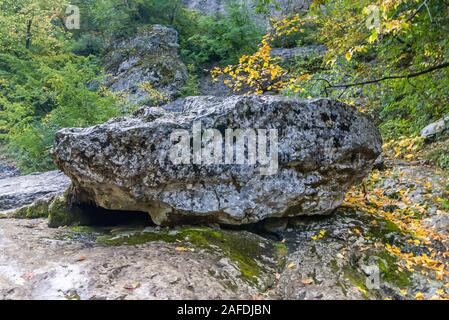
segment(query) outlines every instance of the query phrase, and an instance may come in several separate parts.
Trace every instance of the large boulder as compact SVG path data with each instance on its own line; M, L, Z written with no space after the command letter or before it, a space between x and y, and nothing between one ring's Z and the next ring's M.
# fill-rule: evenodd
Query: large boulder
M106 85L111 91L123 94L127 101L128 105L142 104L153 105L165 100L170 101L177 95L186 82L188 75L187 69L178 56L178 35L175 29L159 25L154 25L146 28L133 37L114 42L109 49L109 53L106 59L105 69L107 74Z
M74 203L85 203L113 210L138 211L148 212L157 224L210 221L225 224L246 224L273 217L328 214L341 204L348 189L364 178L381 152L381 137L374 123L354 108L342 103L325 99L313 100L299 100L276 96L238 96L224 97L200 96L178 100L162 107L142 108L129 117L117 119L86 129L73 128L60 130L56 135L54 150L55 163L73 180L72 197ZM269 142L270 157L268 161L261 161L264 150L258 153L256 163L235 164L237 156L227 164L215 162L206 154L215 155L220 153L211 151L210 134L217 134L220 152L224 144L220 136L227 129L270 129ZM199 131L199 122L203 129L213 128L217 131L203 130L203 146L209 149L203 149L203 162L198 162L198 149L191 157L190 142L198 148L198 132L192 133L192 129ZM182 164L173 161L173 152L183 141L187 143L187 156ZM258 146L263 146L263 131L245 131L251 141L251 132L257 134ZM251 148L246 148L243 155L251 154ZM181 133L191 135L183 138ZM278 144L275 138L276 129Z

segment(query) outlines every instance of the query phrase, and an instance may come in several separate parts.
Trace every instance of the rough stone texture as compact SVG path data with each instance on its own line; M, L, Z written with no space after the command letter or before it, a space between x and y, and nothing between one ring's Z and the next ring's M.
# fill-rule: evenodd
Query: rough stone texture
M265 239L245 231L232 231L218 228L188 227L168 229L151 226L118 225L100 228L82 227L52 229L47 227L47 221L43 219L28 220L0 219L0 299L257 299L415 299L417 293L423 294L425 299L430 299L442 290L447 300L449 293L447 272L440 279L435 272L425 272L417 266L412 272L403 267L405 261L387 252L386 244L394 245L417 256L429 253L424 245L409 243L415 237L407 231L402 231L391 222L372 213L356 210L350 206L341 206L334 215L322 217L305 217L265 220L264 225L270 224L270 232L278 233L276 239ZM444 173L428 167L392 164L390 170L379 173L374 187L389 193L408 188L410 196L396 202L398 207L420 205L429 208L422 218L422 222L434 228L440 237L429 246L440 257L449 247L447 228L449 212L442 207L432 209L432 202L444 196L447 177ZM379 266L379 287L368 288L366 284L371 266ZM320 239L312 239L323 230L326 234ZM447 266L448 257L443 260Z
M447 116L437 121L430 124L421 130L421 136L426 139L431 139L441 134L445 131L449 129L449 116Z
M74 181L78 202L92 203L107 209L149 212L156 224L176 223L178 219L205 220L229 224L240 224L256 222L269 217L328 214L341 204L348 188L362 179L370 170L381 149L381 140L379 132L371 121L352 107L331 100L299 100L273 96L236 96L225 98L204 96L186 98L160 108L143 108L130 117L110 121L104 124L84 129L74 128L61 130L56 134L54 153L56 164ZM176 129L186 129L191 132L193 121L201 121L203 128L254 128L277 129L279 137L279 169L276 175L259 175L260 165L196 165L192 164L174 165L167 156L173 145L169 135Z
M199 79L198 87L200 95L209 95L221 97L231 96L231 95L235 94L230 87L224 84L225 77L221 75L215 82L209 74L201 77Z
M226 5L231 1L221 0L183 0L183 2L188 9L195 10L203 13L208 14L226 13ZM312 0L279 0L275 2L279 6L280 10L273 8L270 11L270 16L277 15L282 15L286 13L290 14L294 12L307 10ZM235 3L242 3L254 13L254 19L262 20L262 15L255 14L254 2L247 0L239 0Z
M2 152L1 145L0 148L0 179L15 176L20 174L20 170L16 167L14 163L3 155L1 154Z
M252 295L263 291L273 283L276 270L275 256L267 256L268 260L260 260L260 264L265 267L258 276L259 285L243 278L239 265L226 253L215 247L200 247L190 244L188 240L184 243L169 243L162 241L154 241L137 245L107 246L96 241L97 233L84 232L64 228L56 229L48 228L44 219L26 220L2 219L0 223L0 299L150 299L250 299ZM265 250L270 255L269 241L247 232L240 232L239 237ZM181 245L190 248L183 251L175 249Z
M290 48L275 48L271 50L271 55L278 57L285 61L290 61L296 59L304 59L310 56L317 56L322 57L325 53L327 49L324 45L311 45L309 46L298 47Z
M0 214L11 209L15 209L41 201L50 199L57 195L64 193L70 185L70 179L61 172L59 171L51 171L51 172L31 174L29 175L0 179Z
M106 85L111 91L123 93L129 104L144 104L151 105L152 102L148 92L141 88L142 84L148 83L156 90L162 93L169 99L173 99L185 83L188 76L187 69L178 56L178 36L175 29L159 25L153 25L142 31L134 37L128 39L113 43L108 56L105 60L106 64L105 69L107 74L110 75L106 80Z

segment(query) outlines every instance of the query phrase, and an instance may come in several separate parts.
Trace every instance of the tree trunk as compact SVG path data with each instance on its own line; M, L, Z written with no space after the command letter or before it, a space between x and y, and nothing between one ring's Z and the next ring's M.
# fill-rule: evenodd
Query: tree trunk
M31 32L32 23L32 19L31 19L27 21L26 39L26 49L30 49L31 45L31 41L32 37Z

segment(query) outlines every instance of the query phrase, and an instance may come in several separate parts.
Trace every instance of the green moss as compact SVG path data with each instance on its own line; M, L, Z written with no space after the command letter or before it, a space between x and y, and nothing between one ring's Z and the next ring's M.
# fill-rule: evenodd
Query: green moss
M449 199L442 198L438 198L437 200L437 204L438 203L441 210L445 211L449 211Z
M392 284L400 288L404 288L410 285L411 281L411 276L410 272L406 271L399 271L397 267L397 258L393 256L386 251L381 251L375 254L378 258L378 266L381 273L381 280Z
M341 211L347 216L358 220L362 223L364 230L364 235L370 238L383 243L390 243L390 237L392 233L407 237L411 235L405 232L398 227L394 222L384 219L378 217L373 215L361 212Z
M366 299L370 298L370 292L366 286L365 281L366 281L366 277L348 266L347 266L343 268L344 275L353 285L357 287L360 292L361 292Z
M49 200L39 200L27 206L25 206L17 209L8 213L7 216L11 218L23 219L27 219L46 218L48 215Z
M97 233L102 231L102 229L100 228L96 228L88 226L71 226L70 229L71 231L81 233Z
M122 234L112 235L104 235L97 238L96 241L101 244L114 246L129 245L135 245L146 244L144 243L159 241L171 243L175 242L177 238L164 232L146 232L140 231L138 232L126 233Z
M97 242L106 245L111 245L115 246L124 245L137 245L157 241L172 243L176 242L213 251L220 251L236 264L241 272L242 278L253 284L257 284L263 268L258 262L262 260L264 255L275 255L281 266L282 260L286 253L286 248L284 244L280 244L272 245L264 241L265 247L261 246L261 241L250 236L244 235L240 232L220 230L216 230L208 228L181 228L183 229L168 231L142 231L120 233L116 235L105 235L97 237Z
M50 204L48 208L48 217L49 221L48 223L49 227L71 226L83 224L83 216L81 210L75 207L69 206L67 199L67 193L62 195L55 198Z
M79 295L76 291L72 291L70 292L65 295L65 299L70 300L81 300L80 296Z
M288 249L285 243L280 242L276 242L275 245L275 247L277 251L278 261L278 265L279 269L281 269L285 266L286 262L286 258L288 253Z

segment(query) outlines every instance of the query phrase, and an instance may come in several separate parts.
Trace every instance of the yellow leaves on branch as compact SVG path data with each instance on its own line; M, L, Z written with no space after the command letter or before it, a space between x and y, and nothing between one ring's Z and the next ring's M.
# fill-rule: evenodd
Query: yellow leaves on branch
M151 103L155 105L160 105L168 102L169 98L166 93L165 93L154 88L152 84L150 82L146 82L142 84L138 87L147 93Z
M352 58L354 53L363 52L365 52L367 48L365 47L367 46L363 46L359 45L361 46L355 46L350 49L346 54L345 57L347 61L350 61Z
M304 22L299 18L301 17L297 14L290 17L286 17L282 19L271 19L272 26L272 30L271 34L267 35L272 40L283 36L287 36L299 31L300 32L304 32L304 29L302 29Z
M328 53L326 56L326 62L332 65L340 56L344 58L350 62L356 52L363 52L370 46L374 45L388 35L395 35L408 32L412 25L412 21L409 19L422 1L415 1L416 5L407 10L402 9L398 10L400 4L413 1L407 0L379 0L377 1L369 1L365 7L353 8L358 11L348 10L341 11L340 14L329 19L329 15L321 21L323 28L323 33L328 39ZM357 50L363 47L363 51Z
M322 229L317 233L317 234L311 237L312 240L315 241L322 239L326 236L327 232L326 230Z
M279 58L271 56L272 47L271 43L276 39L283 36L287 36L296 32L304 32L301 28L303 24L298 14L294 16L276 21L272 20L272 31L264 36L257 51L251 55L245 55L241 56L237 65L230 65L224 68L215 68L211 70L211 75L216 82L219 76L225 76L223 82L232 89L237 92L244 90L249 94L262 94L267 91L274 92L278 92L284 89L288 88L296 93L304 90L298 86L298 82L310 79L310 75L304 74L298 77L290 76L287 71L283 67L279 65Z

